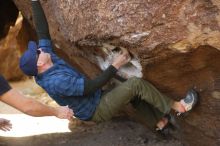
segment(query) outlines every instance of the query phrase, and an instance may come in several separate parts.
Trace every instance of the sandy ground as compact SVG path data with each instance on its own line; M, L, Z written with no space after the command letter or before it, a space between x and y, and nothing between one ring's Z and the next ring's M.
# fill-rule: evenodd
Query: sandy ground
M54 117L32 117L25 115L14 109L0 102L0 116L11 120L13 127L12 131L8 132L0 132L0 146L77 146L142 146L183 146L184 144L172 137L170 137L167 139L163 139L139 123L133 121L127 117L117 117L112 120L111 121L99 124L79 124L72 128L72 133L68 128L68 120L61 120ZM44 103L52 106L56 106L56 103L49 98L45 92L41 89L31 80L21 82L11 83L12 86L17 89L30 98L34 98Z

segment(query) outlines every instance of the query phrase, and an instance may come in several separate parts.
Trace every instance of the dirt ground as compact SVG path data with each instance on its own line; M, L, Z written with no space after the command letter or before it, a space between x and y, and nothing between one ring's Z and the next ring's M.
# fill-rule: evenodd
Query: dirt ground
M173 137L169 137L168 139L163 139L139 123L133 121L127 117L117 117L112 120L108 122L97 124L88 125L82 124L72 130L72 132L62 133L55 133L36 135L32 136L18 137L0 136L0 146L181 146L185 145ZM22 82L12 83L13 87L21 91L27 96L31 98L35 98L40 101L44 103L49 105L56 106L56 104L51 100L48 97L42 90L34 84L32 80L28 80ZM0 104L0 113L3 114L5 113L10 114L19 113L19 112L1 103ZM26 129L31 128L30 126ZM49 122L45 124L50 124Z
M141 125L131 121L124 119L118 119L110 122L103 123L89 128L88 127L81 131L76 131L71 133L53 134L47 134L35 136L18 138L10 138L8 137L0 138L0 146L76 146L74 145L81 146L183 146L182 143L174 139L167 140L163 140L158 138L152 133L146 129Z

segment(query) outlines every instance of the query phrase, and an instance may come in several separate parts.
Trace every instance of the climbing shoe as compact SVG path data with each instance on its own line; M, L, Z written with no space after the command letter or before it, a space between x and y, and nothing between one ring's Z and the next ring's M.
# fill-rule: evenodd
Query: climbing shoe
M187 93L185 98L180 101L181 104L185 110L184 112L178 112L177 114L178 116L182 114L183 113L185 113L189 111L195 106L198 101L198 94L194 89L190 89Z

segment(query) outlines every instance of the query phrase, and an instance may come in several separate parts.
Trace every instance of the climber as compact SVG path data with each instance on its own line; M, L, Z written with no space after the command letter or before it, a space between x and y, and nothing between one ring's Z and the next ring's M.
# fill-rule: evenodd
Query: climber
M81 73L61 59L53 52L47 21L40 3L38 0L32 0L33 18L39 40L38 45L34 42L30 41L27 49L20 59L20 68L27 76L34 76L36 83L42 87L58 104L64 106L68 105L73 111L75 117L81 120L88 121L103 122L111 119L125 105L132 102L132 105L142 113L150 127L157 127L157 129L162 130L168 122L168 118L165 115L169 114L172 109L179 113L184 113L190 111L196 103L198 98L197 93L193 90L189 90L186 95L186 97L179 101L175 101L167 97L158 91L153 85L146 81L137 77L133 77L108 92L102 91L102 87L112 78L114 77L119 68L129 62L130 58L129 54L125 51L118 55L113 61L113 62L104 72L94 79L88 79ZM144 108L141 108L142 103L144 103Z
M62 119L72 119L70 118L74 115L73 114L72 110L67 107L50 107L43 104L31 98L28 98L26 97L16 90L11 88L11 87L1 74L0 76L0 101L1 101L17 109L26 114L33 116L38 116L36 117L43 116L55 116ZM9 131L12 127L10 121L2 118L0 118L0 129L4 131Z

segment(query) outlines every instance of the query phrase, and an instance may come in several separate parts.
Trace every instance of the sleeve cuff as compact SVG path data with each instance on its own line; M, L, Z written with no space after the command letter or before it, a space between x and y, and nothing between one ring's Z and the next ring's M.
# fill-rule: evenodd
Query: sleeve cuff
M9 83L4 79L5 78L0 75L0 96L1 96L10 90L11 90L11 85L10 87Z
M107 70L111 70L109 71L115 74L118 70L112 65L110 65L107 69Z

